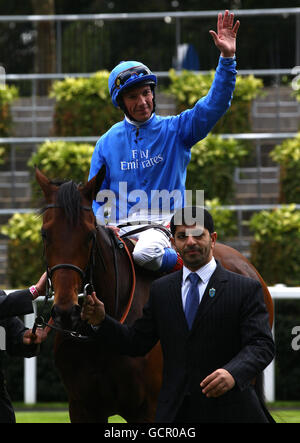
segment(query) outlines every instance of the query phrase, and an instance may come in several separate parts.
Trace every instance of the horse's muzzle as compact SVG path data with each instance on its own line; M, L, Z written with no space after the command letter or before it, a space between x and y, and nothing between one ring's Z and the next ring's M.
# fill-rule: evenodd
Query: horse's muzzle
M81 319L80 315L81 311L81 307L75 303L70 309L63 309L58 305L54 304L51 311L51 316L54 321L54 325L59 328L67 330L76 330L80 323Z

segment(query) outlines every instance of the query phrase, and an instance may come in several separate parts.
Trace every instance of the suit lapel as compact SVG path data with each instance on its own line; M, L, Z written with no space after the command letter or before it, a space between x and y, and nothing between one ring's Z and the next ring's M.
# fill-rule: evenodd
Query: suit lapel
M227 280L226 272L222 266L217 261L217 267L215 271L212 275L208 283L197 312L191 331L189 331L183 308L181 292L182 282L182 270L174 273L171 280L168 289L169 303L170 309L173 309L173 314L178 322L178 326L184 329L188 333L194 330L201 319L207 312L217 301L222 295L224 291L224 284ZM209 291L214 288L214 291L210 295Z
M192 332L195 329L203 317L212 306L219 300L222 295L224 291L224 284L227 280L227 276L222 267L218 262L217 267L215 271L212 275L208 283L199 306L192 328Z
M174 273L172 276L173 277L170 283L169 290L169 303L170 309L173 309L174 314L179 326L188 332L188 327L185 316L182 303L181 289L182 285L182 270Z

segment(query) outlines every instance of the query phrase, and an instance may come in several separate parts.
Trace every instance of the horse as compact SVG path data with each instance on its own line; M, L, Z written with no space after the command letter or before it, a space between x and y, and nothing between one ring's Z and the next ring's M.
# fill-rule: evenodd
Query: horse
M102 226L97 226L91 205L100 189L105 176L105 169L103 166L96 176L83 185L78 185L71 181L60 184L51 181L36 167L36 179L40 186L45 198L45 205L42 209L43 221L41 232L44 244L44 253L49 283L54 293L54 298L49 326L57 330L55 338L54 353L55 364L68 394L70 422L107 422L108 417L117 414L121 416L128 422L145 423L154 421L157 399L162 379L162 354L159 342L145 357L128 357L116 353L102 341L96 341L83 334L87 326L79 319L81 310L79 296L83 289L87 292L95 290L97 297L103 301L107 313L121 322L130 325L139 317L148 298L151 283L158 275L135 265L131 254L133 246L129 239L122 239L114 234L112 230ZM273 308L271 296L265 283L257 271L243 255L229 247L217 242L213 255L225 268L261 281L271 326L273 321ZM72 332L81 330L81 334Z

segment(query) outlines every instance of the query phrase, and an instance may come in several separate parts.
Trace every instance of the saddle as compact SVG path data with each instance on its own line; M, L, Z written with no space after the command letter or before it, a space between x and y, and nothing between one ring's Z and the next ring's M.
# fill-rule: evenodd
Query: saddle
M139 239L133 235L145 231L149 229L156 229L160 230L169 238L171 237L171 233L169 229L163 225L157 224L149 224L145 226L142 226L119 236L114 230L108 229L112 242L115 244L116 248L114 248L114 262L117 279L118 282L118 268L116 254L116 250L125 250L126 253L130 262L132 274L132 286L127 307L120 321L122 323L125 321L131 306L133 299L135 291L136 281L136 272L139 267L138 265L134 263L132 253L135 246L138 240ZM145 270L143 267L143 271L151 274L154 279L159 278L166 274L166 272ZM117 284L116 291L116 308L118 307L119 297L119 288ZM178 268L169 272L175 271L182 267L182 260L181 263ZM118 228L128 225L122 225Z
M146 226L142 226L130 231L125 233L120 236L114 230L109 230L112 237L116 246L121 249L124 247L124 244L128 247L130 254L132 260L132 252L138 240L138 238L134 235L150 229L156 229L161 231L169 238L171 237L171 233L169 229L163 225L157 224L149 224L149 222ZM131 225L130 223L117 226L120 228Z

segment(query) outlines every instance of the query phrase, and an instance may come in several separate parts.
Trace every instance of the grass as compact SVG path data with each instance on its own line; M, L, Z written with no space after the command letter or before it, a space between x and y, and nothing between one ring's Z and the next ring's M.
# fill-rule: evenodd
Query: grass
M32 412L28 411L23 411L19 412L16 412L16 419L17 423L70 423L68 412L58 411L39 411L41 412L36 411Z
M70 423L68 411L20 411L16 413L16 419L17 423L56 423L54 424L63 423ZM109 418L109 423L123 423L125 422L121 417L117 415Z
M279 423L300 423L300 410L279 410L277 411L272 411L272 415L276 422Z
M45 404L32 405L16 404L14 405L16 412L16 419L17 423L70 423L69 416L66 404L56 403ZM300 403L286 402L280 402L269 405L272 414L277 423L300 423ZM125 423L121 416L116 415L109 418L109 423Z
M23 403L14 403L15 414L17 423L70 423L69 415L68 410L68 405L65 403L40 403L32 405L26 405ZM109 423L123 423L125 422L123 418L117 415L116 415L109 418Z

